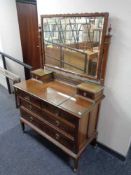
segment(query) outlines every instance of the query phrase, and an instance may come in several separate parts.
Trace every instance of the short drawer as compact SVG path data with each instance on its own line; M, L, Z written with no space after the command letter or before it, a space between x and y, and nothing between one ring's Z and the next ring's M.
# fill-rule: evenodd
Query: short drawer
M53 115L47 111L43 111L42 116L45 120L52 124L56 127L65 132L68 134L69 134L74 137L75 133L75 125L71 123L63 118L56 115Z
M76 117L74 115L67 112L60 108L58 108L58 107L48 103L43 102L45 103L41 102L43 103L42 106L42 110L48 112L46 113L50 113L48 114L54 117L53 118L55 117L61 119L59 120L63 119L63 121L67 121L67 123L69 123L73 126L74 125L75 126L77 122L76 119ZM63 123L66 125L66 122Z
M17 89L17 91L16 92L18 97L21 98L22 98L27 101L31 102L37 106L41 106L41 100L35 97L34 97L31 95L23 91Z
M42 76L38 75L40 74L34 73L32 70L31 75L32 73L32 78L39 80L43 82L48 82L53 80L53 73L51 72ZM36 69L36 71L37 71L37 70Z
M73 151L74 150L75 150L74 146L75 147L74 141L70 139L63 135L59 132L50 126L45 123L41 121L37 118L26 111L22 108L20 109L21 113L21 117L25 119L40 129L54 139L60 143L68 148Z
M38 107L29 102L25 100L20 98L20 106L23 106L27 109L38 115L42 115L42 111L40 107Z
M43 110L45 108L47 108L45 109L54 115L59 115L59 108L58 108L55 106L51 104L43 102L42 105Z
M94 94L80 89L77 89L77 94L82 96L85 97L92 99L94 99Z
M78 123L77 117L70 113L61 109L59 112L59 117L64 119L72 124L76 127Z

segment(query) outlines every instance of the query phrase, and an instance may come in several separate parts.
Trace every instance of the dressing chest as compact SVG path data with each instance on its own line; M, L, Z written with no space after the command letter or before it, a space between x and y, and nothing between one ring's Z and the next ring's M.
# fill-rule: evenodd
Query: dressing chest
M74 159L73 169L76 170L78 166L78 161L82 152L83 152L89 143L96 143L97 135L97 127L101 102L104 97L103 93L105 73L108 49L110 41L110 34L106 35L108 17L108 13L95 13L93 14L50 15L45 15L41 17L42 21L41 41L42 55L42 66L40 69L34 70L31 73L32 78L21 82L14 85L17 104L19 106L21 115L20 121L23 131L25 130L25 124L29 126L41 135L50 141ZM69 22L70 28L66 29L67 32L77 30L76 27L72 29L73 24L79 26L80 20L83 18L80 31L81 30L85 31L88 26L86 22L83 25L84 18L89 18L89 25L93 28L90 32L88 27L88 34L94 32L94 36L98 39L88 41L85 45L85 39L83 40L79 37L79 43L72 41L67 41L70 34L66 34L67 39L64 39L65 43L62 40L61 30L64 32L65 26L64 22ZM87 54L92 51L93 57ZM51 34L52 32L58 33L59 37L55 34ZM75 16L76 20L71 24L70 24L74 19ZM47 25L55 25L52 27ZM61 25L61 28L56 28Z

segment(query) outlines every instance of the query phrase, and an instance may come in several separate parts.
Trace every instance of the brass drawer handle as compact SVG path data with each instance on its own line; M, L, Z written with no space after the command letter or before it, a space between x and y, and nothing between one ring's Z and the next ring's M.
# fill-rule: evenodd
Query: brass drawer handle
M29 107L31 111L32 109L32 105L30 103Z
M26 96L24 97L26 101L27 100L30 101L30 97Z
M57 132L55 136L56 140L59 140L60 138L60 136Z
M61 123L57 120L54 122L56 122L56 126L59 126L60 124Z
M33 117L30 117L30 121L33 121Z

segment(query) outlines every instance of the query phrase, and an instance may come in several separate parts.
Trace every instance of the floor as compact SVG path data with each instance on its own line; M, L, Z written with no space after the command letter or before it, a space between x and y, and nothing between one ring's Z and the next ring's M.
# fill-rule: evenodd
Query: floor
M60 150L51 144L51 143L44 139L29 128L26 128L27 133L23 134L19 124L19 111L15 107L14 95L9 95L7 90L0 85L0 175L73 175L75 174L69 166L70 161L67 155L66 155ZM80 160L79 170L76 174L81 175L131 175L131 151L130 151L126 161L124 162L106 152L98 147L95 149L90 145L86 150L82 156Z

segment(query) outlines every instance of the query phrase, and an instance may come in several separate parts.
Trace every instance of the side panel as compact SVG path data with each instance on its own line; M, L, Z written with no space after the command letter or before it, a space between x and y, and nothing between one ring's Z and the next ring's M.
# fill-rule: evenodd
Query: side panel
M88 134L89 139L96 130L96 126L98 121L97 122L98 114L98 103L91 112L90 115L89 121Z

